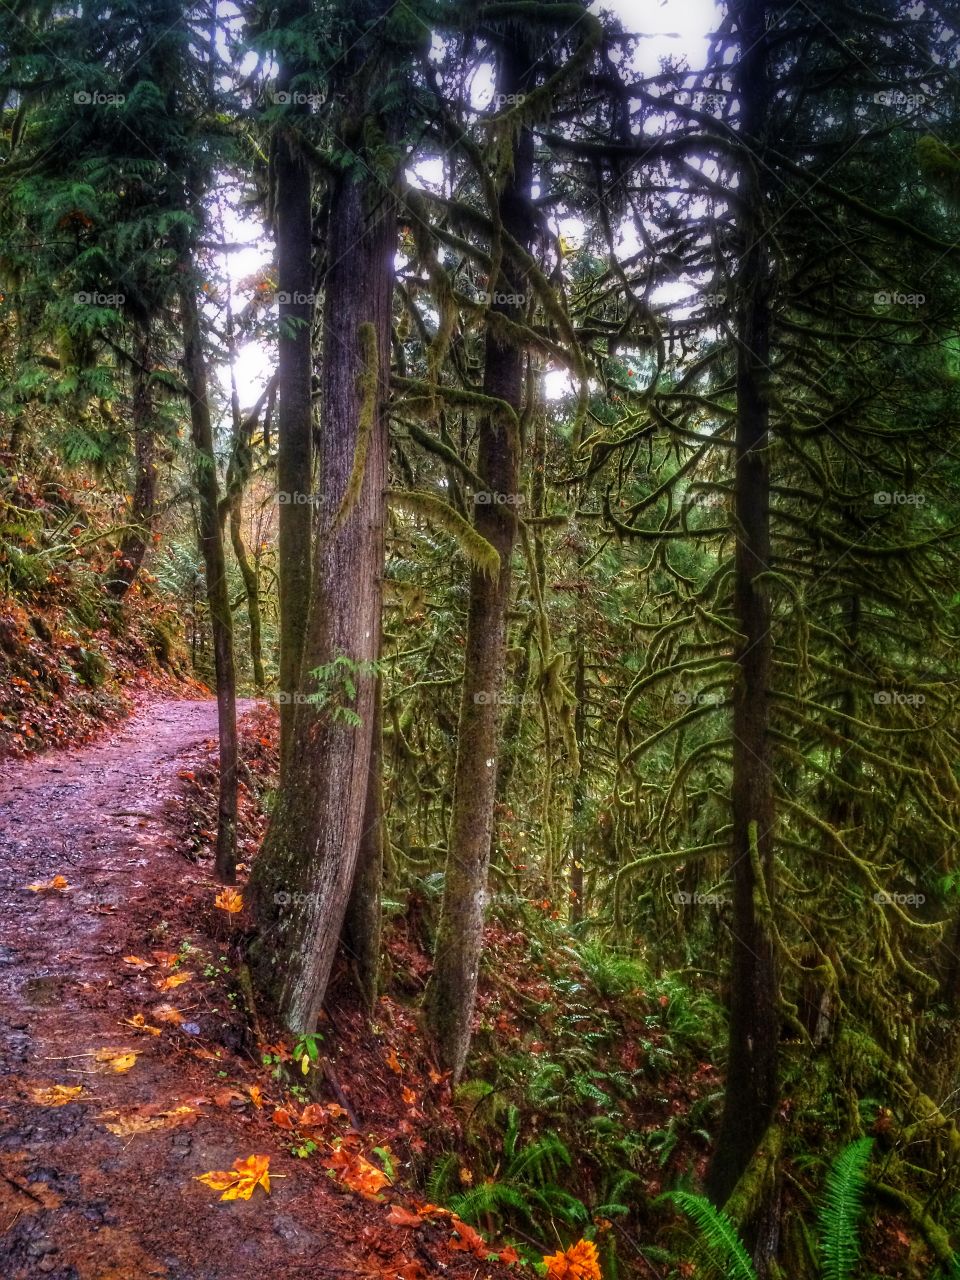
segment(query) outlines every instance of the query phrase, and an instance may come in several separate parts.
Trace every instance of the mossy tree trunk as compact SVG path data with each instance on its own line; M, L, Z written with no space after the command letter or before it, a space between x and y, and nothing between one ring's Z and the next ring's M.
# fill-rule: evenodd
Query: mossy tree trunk
M276 1004L286 1025L295 1032L311 1030L321 1009L365 838L376 725L376 679L372 672L379 657L384 543L391 310L398 229L397 210L392 189L363 162L330 179L325 242L327 261L323 282L322 418L316 482L322 501L313 558L311 602L303 666L305 691L314 687L309 673L340 660L356 694L335 675L327 685L325 705L296 704L287 764L267 840L254 868L253 891L260 936L252 958L259 985ZM388 71L361 41L345 61L343 143L362 155L365 137L382 124L368 109L372 85Z
M278 539L280 643L278 682L283 697L280 703L282 775L289 754L296 694L300 691L311 582L312 496L312 367L313 343L312 174L297 140L297 121L307 114L308 106L294 101L285 106L285 118L275 133L273 160L275 183L279 305L277 485L279 494ZM281 62L277 82L278 93L302 92L298 67L286 59ZM287 0L280 13L281 22L287 26L305 18L310 12L310 0Z
M207 598L210 613L218 712L220 777L215 872L224 883L236 882L237 798L237 741L235 675L232 622L219 503L219 491L200 311L198 306L195 276L189 260L182 263L179 292L184 351L183 364L190 408L192 441L195 455L195 480L199 503L199 536L205 569Z
M496 790L501 694L504 680L507 614L511 595L511 561L516 535L516 503L519 491L520 445L516 425L500 412L481 418L476 471L488 490L475 505L474 527L500 554L499 573L488 574L475 567L471 570L464 672L443 900L435 950L434 969L424 998L427 1026L441 1064L452 1071L455 1082L461 1076L468 1051L481 954ZM523 247L530 246L532 235L533 138L525 127L514 140L512 162L499 198L499 216L505 231ZM486 336L483 393L504 401L519 413L523 397L526 354L522 345L491 324ZM497 88L507 101L529 88L530 59L522 32L514 28L503 38ZM491 309L514 319L522 313L525 284L517 265L506 258L497 279L490 282L494 295Z
M768 266L761 180L758 173L767 119L766 5L762 0L743 0L733 8L740 45L736 92L741 104L743 162L740 168L738 229L742 252L737 284L736 455L735 494L736 539L734 601L740 639L736 655L738 670L733 704L732 878L733 896L730 1025L723 1118L707 1181L708 1194L720 1206L728 1199L767 1130L778 1100L778 1013L775 951L764 902L774 902L773 865L774 792L769 728L772 645L767 581L770 567L769 392L770 323Z
M356 868L341 937L341 945L351 967L357 987L366 1008L372 1011L378 990L382 920L382 893L384 862L384 842L386 838L383 791L382 706L382 682L378 679L375 700L372 748L368 772L366 804Z

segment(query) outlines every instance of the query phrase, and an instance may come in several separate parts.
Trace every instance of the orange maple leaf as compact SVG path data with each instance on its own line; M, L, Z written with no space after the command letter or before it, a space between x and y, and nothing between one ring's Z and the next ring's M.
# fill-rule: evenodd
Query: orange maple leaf
M547 1269L546 1280L601 1280L599 1261L595 1244L591 1241L582 1239L565 1251L559 1251L553 1255L543 1257L543 1262Z
M27 886L30 891L38 893L48 891L57 891L62 892L69 888L68 882L63 876L58 874L50 880L46 882L34 882Z
M231 914L240 912L243 908L243 898L241 892L230 886L226 886L215 896L215 906Z
M391 1180L384 1172L360 1155L346 1150L341 1146L332 1153L331 1157L325 1162L327 1167L337 1173L342 1183L349 1188L367 1197L375 1197L384 1186L389 1185Z
M154 984L157 990L170 990L192 980L194 976L192 972L178 972L165 977Z
M212 1171L195 1178L216 1191L221 1191L220 1200L250 1199L257 1185L261 1185L268 1194L270 1190L269 1169L270 1156L266 1155L255 1155L236 1160L232 1171Z
M491 1251L481 1235L470 1226L454 1216L451 1225L459 1238L450 1242L450 1250L468 1252L485 1261Z
M409 1210L399 1205L392 1205L387 1216L387 1221L394 1225L417 1228L423 1225L423 1218L417 1213Z

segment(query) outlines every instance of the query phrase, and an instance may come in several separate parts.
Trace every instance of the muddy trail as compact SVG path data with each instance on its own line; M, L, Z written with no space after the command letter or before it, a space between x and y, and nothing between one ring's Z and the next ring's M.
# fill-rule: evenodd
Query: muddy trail
M194 957L174 971L196 970L192 984L172 985L165 917L193 895L215 893L208 862L197 866L186 858L170 817L193 758L216 736L216 707L211 701L161 701L148 706L89 746L3 765L0 801L0 1276L7 1280L47 1276L57 1280L231 1280L243 1276L494 1276L507 1272L461 1253L440 1264L421 1233L391 1225L385 1205L342 1192L319 1165L291 1157L265 1109L252 1105L248 1092L259 1078L257 1056L235 1043L236 1010L216 1008L221 991L203 979L203 957ZM196 1177L257 1153L270 1154L271 1191L226 1204ZM178 1023L162 1020L174 1005Z

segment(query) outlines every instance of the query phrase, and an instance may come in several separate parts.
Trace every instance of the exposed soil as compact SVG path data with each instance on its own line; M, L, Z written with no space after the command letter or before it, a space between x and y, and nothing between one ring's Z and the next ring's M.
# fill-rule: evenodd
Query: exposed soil
M392 1188L373 1200L342 1187L317 1159L290 1155L290 1135L273 1122L271 1098L255 1106L265 1073L241 1005L210 953L184 947L174 922L187 910L206 909L214 936L219 926L211 875L173 823L196 760L208 756L216 730L216 708L212 701L160 701L140 708L128 723L79 749L6 763L0 789L0 1274L6 1280L48 1276L56 1280L235 1280L240 1276L315 1277L357 1276L419 1280L432 1275L474 1280L514 1274L504 1266L463 1250L447 1221L405 1227L389 1221L403 1197ZM271 1193L256 1188L251 1199L225 1203L196 1177L256 1153L270 1155ZM60 1085L82 1091L60 1106L36 1091ZM33 891L26 886L62 876L69 887ZM192 981L164 990L158 985L185 971ZM164 1003L179 1010L179 1024L162 1020ZM124 1051L137 1051L133 1066L115 1071L125 1064ZM348 1145L362 1142L341 1120ZM222 950L229 948L230 918L225 919ZM135 1025L139 1015L160 1034Z

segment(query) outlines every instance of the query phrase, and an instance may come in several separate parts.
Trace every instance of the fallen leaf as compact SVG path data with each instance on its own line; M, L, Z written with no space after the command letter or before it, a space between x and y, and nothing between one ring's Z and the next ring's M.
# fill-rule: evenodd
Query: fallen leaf
M243 908L243 898L241 893L231 886L227 886L218 893L215 899L215 906L231 914L240 912Z
M223 1087L212 1092L211 1099L214 1105L223 1108L231 1107L235 1103L241 1103L246 1104L247 1098L243 1093L236 1089L228 1087Z
M163 1003L156 1006L152 1012L152 1016L160 1021L175 1024L179 1024L183 1022L183 1014L170 1004Z
M459 1238L450 1242L450 1250L468 1252L485 1261L490 1251L483 1237L470 1226L454 1216L451 1225Z
M160 965L166 968L172 967L176 962L178 958L178 953L161 950L152 950L151 954Z
M390 1224L415 1228L423 1225L423 1219L418 1213L410 1211L399 1205L392 1205L386 1219Z
M130 1019L123 1020L124 1025L130 1026L136 1029L152 1035L158 1035L162 1034L161 1028L150 1025L146 1022L145 1017L142 1013L137 1013Z
M386 1063L391 1070L398 1074L402 1073L402 1065L397 1055L395 1048L390 1047L385 1056Z
M262 1186L266 1193L270 1193L269 1168L270 1157L266 1155L254 1155L235 1161L232 1171L212 1171L195 1178L218 1192L222 1190L221 1201L240 1199L249 1200L258 1184Z
M507 1246L499 1252L499 1261L506 1263L520 1262L520 1257L516 1250L511 1246Z
M109 1116L117 1116L118 1118L105 1124L107 1130L121 1137L134 1136L141 1133L173 1126L188 1115L195 1114L195 1109L189 1106L183 1105L172 1110L150 1115L139 1113L132 1113L125 1115L114 1112L104 1113L99 1119L105 1119Z
M155 967L153 962L145 960L135 955L131 955L123 957L123 962L133 967L140 969L146 969Z
M111 1049L100 1049L94 1056L96 1061L103 1063L116 1073L124 1073L128 1071L134 1066L139 1055L138 1051L130 1050L122 1050L118 1052Z
M263 1104L263 1093L262 1088L258 1085L252 1085L247 1088L254 1106L258 1109L262 1108Z
M179 972L170 975L160 980L154 984L157 990L168 990L173 989L193 979L194 974L190 972Z
M58 1107L66 1104L78 1096L82 1091L82 1086L67 1086L66 1085L43 1086L27 1085L27 1091L32 1101L38 1104L50 1107Z
M67 880L60 874L54 876L51 880L44 882L34 882L27 886L30 891L38 893L48 891L57 891L61 892L67 890L69 887Z
M592 1241L582 1239L565 1251L559 1251L553 1255L543 1257L543 1262L546 1267L546 1280L602 1280L596 1246Z
M349 1188L367 1197L375 1197L382 1188L390 1184L390 1179L384 1172L360 1155L339 1147L325 1163L327 1167L337 1173L342 1183Z
M273 1113L272 1117L273 1123L282 1128L289 1130L293 1130L294 1126L293 1121L288 1110L281 1108L277 1108Z

